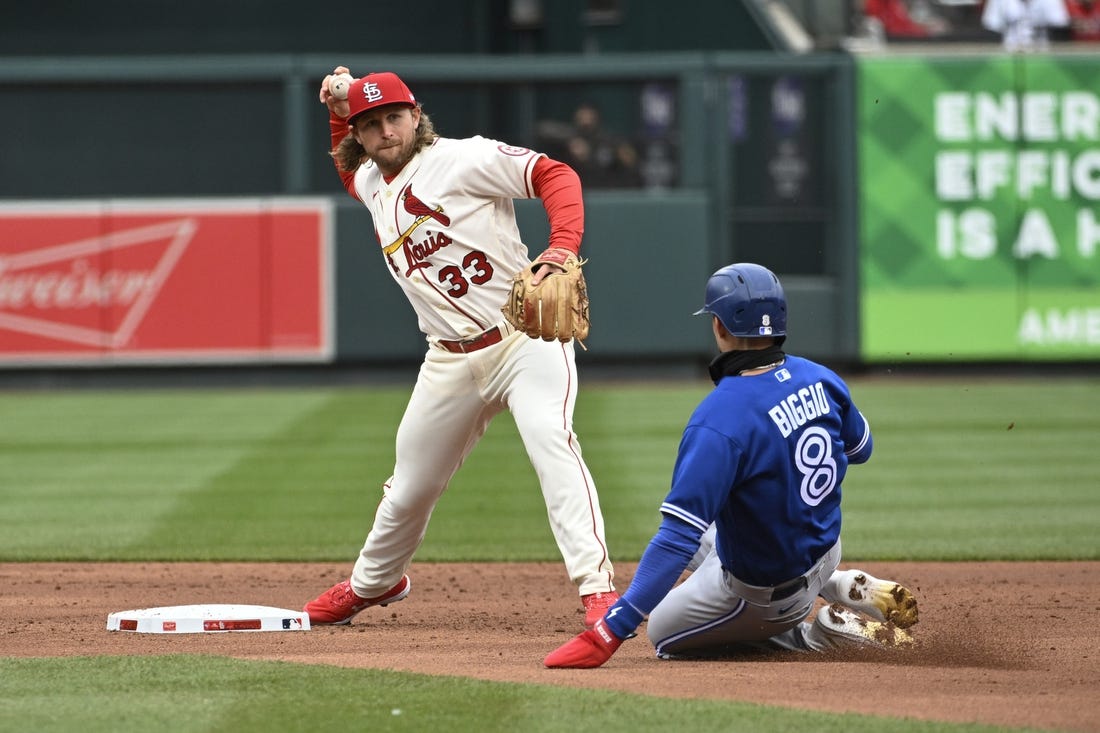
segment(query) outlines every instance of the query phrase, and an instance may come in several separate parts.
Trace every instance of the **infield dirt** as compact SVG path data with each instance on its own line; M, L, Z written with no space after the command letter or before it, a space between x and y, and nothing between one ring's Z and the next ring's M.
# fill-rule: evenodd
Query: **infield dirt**
M868 650L832 655L751 653L721 661L658 661L643 633L625 644L606 666L597 670L545 670L543 656L581 630L580 603L560 564L412 564L412 592L406 601L361 613L351 625L291 633L143 634L105 631L108 613L129 609L203 603L242 603L296 609L350 571L349 564L268 563L0 563L0 656L122 655L192 653L464 676L487 680L601 688L666 697L736 700L807 709L1074 731L1100 731L1100 635L1092 624L1100 609L1100 562L1046 563L865 563L859 567L909 586L919 598L920 623L912 629L918 645L908 650ZM618 586L625 588L636 566L618 563Z

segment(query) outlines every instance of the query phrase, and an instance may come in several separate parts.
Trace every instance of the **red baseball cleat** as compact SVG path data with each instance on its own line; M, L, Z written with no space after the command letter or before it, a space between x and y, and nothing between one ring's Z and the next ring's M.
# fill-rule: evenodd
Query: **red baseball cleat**
M406 574L395 586L382 595L368 599L360 597L352 590L349 579L335 585L305 606L304 610L309 615L311 624L330 625L347 625L357 613L371 606L384 606L404 599L410 592L411 582Z

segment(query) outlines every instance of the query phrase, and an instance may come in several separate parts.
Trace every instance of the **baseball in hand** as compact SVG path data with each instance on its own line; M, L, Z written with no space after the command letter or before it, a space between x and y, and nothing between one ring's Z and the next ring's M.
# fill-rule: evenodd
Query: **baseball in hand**
M343 73L333 76L329 82L329 91L336 99L343 100L347 99L349 88L354 79L350 74Z

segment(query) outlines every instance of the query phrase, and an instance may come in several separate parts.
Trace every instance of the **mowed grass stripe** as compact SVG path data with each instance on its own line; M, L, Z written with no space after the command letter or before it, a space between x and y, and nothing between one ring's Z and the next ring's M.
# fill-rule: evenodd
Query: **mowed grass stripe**
M843 540L847 558L950 560L1098 559L1100 546L1088 539L1100 518L1100 458L1094 446L1100 433L1100 380L1076 378L981 379L973 378L914 380L871 379L853 382L854 397L872 424L876 452L869 463L851 468L845 483Z
M0 659L0 731L69 732L77 726L82 733L144 733L148 731L261 733L324 730L447 731L451 733L590 731L642 733L669 731L669 726L700 733L776 733L793 730L844 733L854 730L887 729L895 733L986 733L999 728L867 716L832 714L734 702L666 699L611 691L530 684L502 684L468 679L317 665L246 661L207 656L176 655L49 659Z
M300 411L292 421L254 441L232 466L212 477L199 489L187 493L170 514L163 515L144 545L130 548L133 555L163 559L164 548L177 548L194 560L314 560L353 559L369 528L383 482L391 473L394 453L393 434L408 397L407 388L314 388L311 409ZM268 400L282 400L282 391L268 392Z
M0 394L0 560L102 559L351 560L359 549L393 465L394 436L409 393L406 386L326 388ZM875 431L875 454L867 465L852 467L845 482L844 550L850 559L1099 559L1091 529L1100 523L1100 460L1094 446L1100 431L1100 380L851 379L852 392ZM666 494L683 425L710 385L698 383L588 385L578 397L575 426L600 493L613 560L637 560L660 520L657 507ZM440 501L417 559L424 561L560 561L535 475L509 414L497 418Z
M154 559L145 553L152 547L164 548L153 529L161 518L174 514L192 491L199 491L254 450L254 446L324 400L326 395L313 391L282 392L275 398L268 392L242 390L182 391L35 393L0 394L0 555L9 560L100 559ZM204 521L218 521L218 507L211 507ZM170 557L183 554L178 547L168 550Z

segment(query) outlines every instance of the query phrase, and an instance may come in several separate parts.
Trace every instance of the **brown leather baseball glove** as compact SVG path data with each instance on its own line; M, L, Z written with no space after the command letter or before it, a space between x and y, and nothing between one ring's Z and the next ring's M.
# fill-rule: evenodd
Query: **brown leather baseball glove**
M546 251L532 263L514 276L510 295L501 310L505 317L516 330L526 333L529 337L550 341L556 340L565 342L575 338L580 342L589 335L589 303L585 280L581 268L584 263L568 250L554 248ZM546 262L561 268L546 276L537 284L531 284L535 273Z

